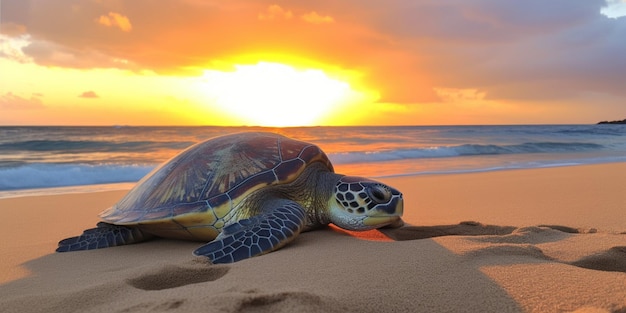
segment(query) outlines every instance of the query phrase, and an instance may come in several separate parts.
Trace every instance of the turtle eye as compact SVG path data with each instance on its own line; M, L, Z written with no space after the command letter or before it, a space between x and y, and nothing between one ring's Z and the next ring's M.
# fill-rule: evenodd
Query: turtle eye
M381 185L374 185L367 189L369 190L368 191L369 197L375 202L380 204L382 203L386 203L390 200L391 196L391 192L385 187Z

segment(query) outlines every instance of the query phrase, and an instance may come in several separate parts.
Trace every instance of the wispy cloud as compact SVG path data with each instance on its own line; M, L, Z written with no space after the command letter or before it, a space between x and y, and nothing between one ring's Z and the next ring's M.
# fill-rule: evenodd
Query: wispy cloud
M0 95L0 108L4 109L19 110L27 110L43 108L44 107L43 102L40 98L42 94L33 94L28 97L20 96L15 94L11 92L8 92L3 95Z
M116 27L125 32L129 32L132 30L132 26L128 17L125 16L118 13L113 12L109 12L108 15L102 15L96 20L98 24L110 27Z
M289 10L283 9L281 6L277 5L270 5L267 9L257 15L258 19L261 20L269 20L286 19L290 19L293 17L293 13Z
M301 16L302 20L309 23L318 24L332 23L334 22L334 18L330 16L326 15L321 15L314 11L312 11Z

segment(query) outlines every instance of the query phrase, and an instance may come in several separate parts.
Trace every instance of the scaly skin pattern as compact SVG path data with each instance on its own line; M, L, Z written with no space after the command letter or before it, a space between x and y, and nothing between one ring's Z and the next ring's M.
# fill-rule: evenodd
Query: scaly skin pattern
M305 221L305 213L300 205L290 200L278 200L273 203L278 207L269 212L236 222L224 228L219 236L213 241L195 250L194 255L209 257L212 263L231 263L273 251L278 249L292 240L302 231Z

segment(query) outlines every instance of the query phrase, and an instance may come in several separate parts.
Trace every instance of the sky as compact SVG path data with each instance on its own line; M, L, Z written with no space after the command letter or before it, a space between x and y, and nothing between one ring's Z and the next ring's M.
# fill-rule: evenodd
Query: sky
M0 0L0 125L221 125L304 126L327 125L461 125L494 124L585 124L626 118L626 0L439 0L435 1L419 0L215 1L205 0Z

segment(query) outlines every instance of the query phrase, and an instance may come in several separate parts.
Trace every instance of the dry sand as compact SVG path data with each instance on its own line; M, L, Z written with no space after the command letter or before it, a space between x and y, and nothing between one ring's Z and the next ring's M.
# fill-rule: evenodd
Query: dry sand
M53 253L58 240L79 233L97 223L97 213L117 201L126 191L114 191L0 199L0 312L409 312L626 312L626 191L624 185L626 163L453 175L398 177L383 179L405 193L405 219L410 225L397 229L354 234L332 228L302 234L291 244L276 252L228 265L212 265L190 254L199 243L168 240L158 240L135 245L73 253Z

